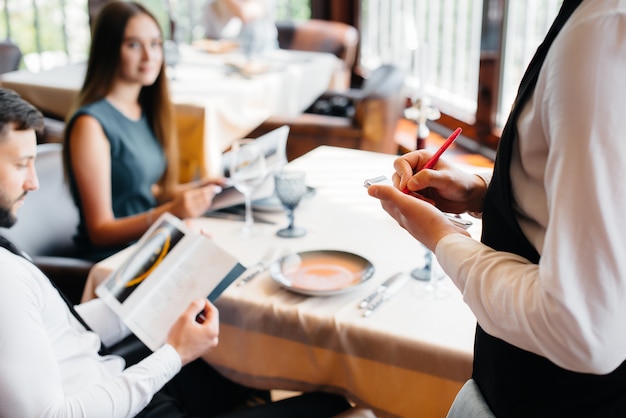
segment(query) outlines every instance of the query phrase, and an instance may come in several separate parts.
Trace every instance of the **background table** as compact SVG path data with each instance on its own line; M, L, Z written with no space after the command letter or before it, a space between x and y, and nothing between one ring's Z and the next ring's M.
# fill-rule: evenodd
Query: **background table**
M452 290L447 298L435 300L422 299L416 296L417 281L411 281L393 298L386 302L370 317L364 318L357 304L388 277L398 271L408 272L422 263L425 249L384 212L377 200L368 196L363 184L363 179L392 173L393 156L340 148L320 147L289 164L307 172L307 184L316 188L316 194L296 209L296 223L309 229L307 235L296 239L279 239L274 233L287 222L284 213L265 215L277 221L276 225L258 224L259 235L244 240L238 233L242 223L206 218L193 220L194 226L207 230L220 245L237 256L244 265L251 266L259 260L268 246L286 247L298 251L328 249L348 251L366 257L375 267L375 275L352 292L328 297L307 297L285 290L264 273L244 286L231 285L218 300L221 322L220 346L203 357L225 375L239 382L261 388L296 390L324 389L344 394L359 404L374 409L379 416L400 416L441 417L445 415L454 397L471 372L475 319L448 278L444 281ZM128 254L127 250L96 265L89 277L86 298L92 297L93 286L105 278ZM470 232L476 237L480 232L480 223L475 223Z
M267 70L252 76L243 76L233 69L243 64L241 55L237 53L219 54L210 54L187 45L181 45L179 62L172 68L168 68L173 100L176 106L178 131L181 139L181 175L184 182L201 175L218 175L220 154L236 139L243 137L271 116L293 116L301 113L328 88L337 59L333 54L284 50L268 51L257 57L256 62ZM19 71L7 73L0 76L0 85L16 91L25 99L45 113L60 119L66 119L84 79L86 63L77 63L38 73Z

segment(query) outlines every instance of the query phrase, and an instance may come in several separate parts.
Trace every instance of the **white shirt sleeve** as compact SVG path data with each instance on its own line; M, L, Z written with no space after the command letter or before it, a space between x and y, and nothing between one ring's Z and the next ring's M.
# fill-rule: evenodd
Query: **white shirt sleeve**
M120 341L132 333L119 317L99 298L95 298L74 307L77 312L93 331L97 333L105 346L110 346Z
M181 367L180 357L173 347L167 344L142 361L124 370L121 375L113 379L106 379L100 384L92 387L79 394L78 404L82 410L89 411L84 417L98 416L113 417L136 416L149 402L157 391L161 389L164 385L180 371Z
M543 66L534 95L524 109L518 123L519 139L514 150L511 172L518 220L525 234L541 255L539 264L535 265L518 256L495 251L466 237L449 236L441 240L436 249L438 260L464 294L464 299L485 331L514 345L543 356L560 366L573 371L602 374L611 372L626 359L626 228L626 143L623 136L626 131L626 78L623 73L626 66L626 4L610 2L584 2L554 43Z
M0 263L2 270L0 285L0 369L0 416L7 417L119 417L134 416L145 407L155 393L181 369L181 359L171 346L166 345L139 363L125 370L123 360L115 356L100 357L97 353L100 347L100 339L92 332L86 331L70 312L65 303L45 276L29 262L0 248Z

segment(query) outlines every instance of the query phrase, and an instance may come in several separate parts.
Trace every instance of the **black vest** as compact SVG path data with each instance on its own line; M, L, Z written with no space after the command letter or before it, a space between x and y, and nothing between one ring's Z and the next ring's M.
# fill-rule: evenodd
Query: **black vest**
M479 386L488 404L497 417L626 417L626 362L609 375L594 375L570 372L559 367L547 359L516 347L490 335L477 325L475 341L473 378ZM494 175L485 197L483 216L482 242L494 249L519 254L534 263L539 263L540 255L523 234L513 212L513 199L509 169L513 144L517 140L516 123L524 104L533 92L540 69L549 48L561 28L582 0L565 0L559 14L524 75L515 103L501 137L494 169Z

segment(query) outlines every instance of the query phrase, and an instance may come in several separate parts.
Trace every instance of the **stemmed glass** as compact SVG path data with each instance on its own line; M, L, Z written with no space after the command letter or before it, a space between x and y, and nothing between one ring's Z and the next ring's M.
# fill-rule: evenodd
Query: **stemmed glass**
M254 223L252 211L251 197L254 189L262 184L267 175L267 170L264 151L254 139L243 138L235 141L232 145L232 158L230 164L230 178L234 186L239 192L243 194L245 203L245 220L242 232L244 235L248 235L252 232Z
M448 290L443 287L440 282L445 276L432 252L430 250L426 250L424 257L424 265L411 271L411 276L420 282L416 288L416 293L419 297L427 299L438 299L446 297L448 294Z
M305 181L305 173L300 171L286 170L281 170L275 174L275 193L286 210L289 221L288 227L278 230L277 235L281 237L290 237L288 238L300 237L306 234L306 229L294 226L294 211L305 194L306 194L307 188Z
M257 49L256 44L255 35L252 30L247 29L242 32L239 37L240 45L241 45L241 49L245 58L245 63L248 64L252 63L253 56Z

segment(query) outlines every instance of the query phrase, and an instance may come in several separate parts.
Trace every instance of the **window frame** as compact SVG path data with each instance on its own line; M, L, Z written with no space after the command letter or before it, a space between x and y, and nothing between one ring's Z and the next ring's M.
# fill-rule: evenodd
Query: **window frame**
M485 154L491 155L497 148L502 129L497 126L497 115L499 100L502 51L502 42L504 30L504 20L507 0L483 0L483 16L481 36L481 50L478 86L477 109L475 115L475 122L471 124L460 120L451 115L442 112L442 117L435 123L451 130L459 126L463 128L463 135L473 142L473 147L479 151L483 149ZM330 0L311 0L311 18L341 21L353 25L359 30L360 0L355 0L336 2ZM360 69L355 65L353 72L357 79L361 74Z

